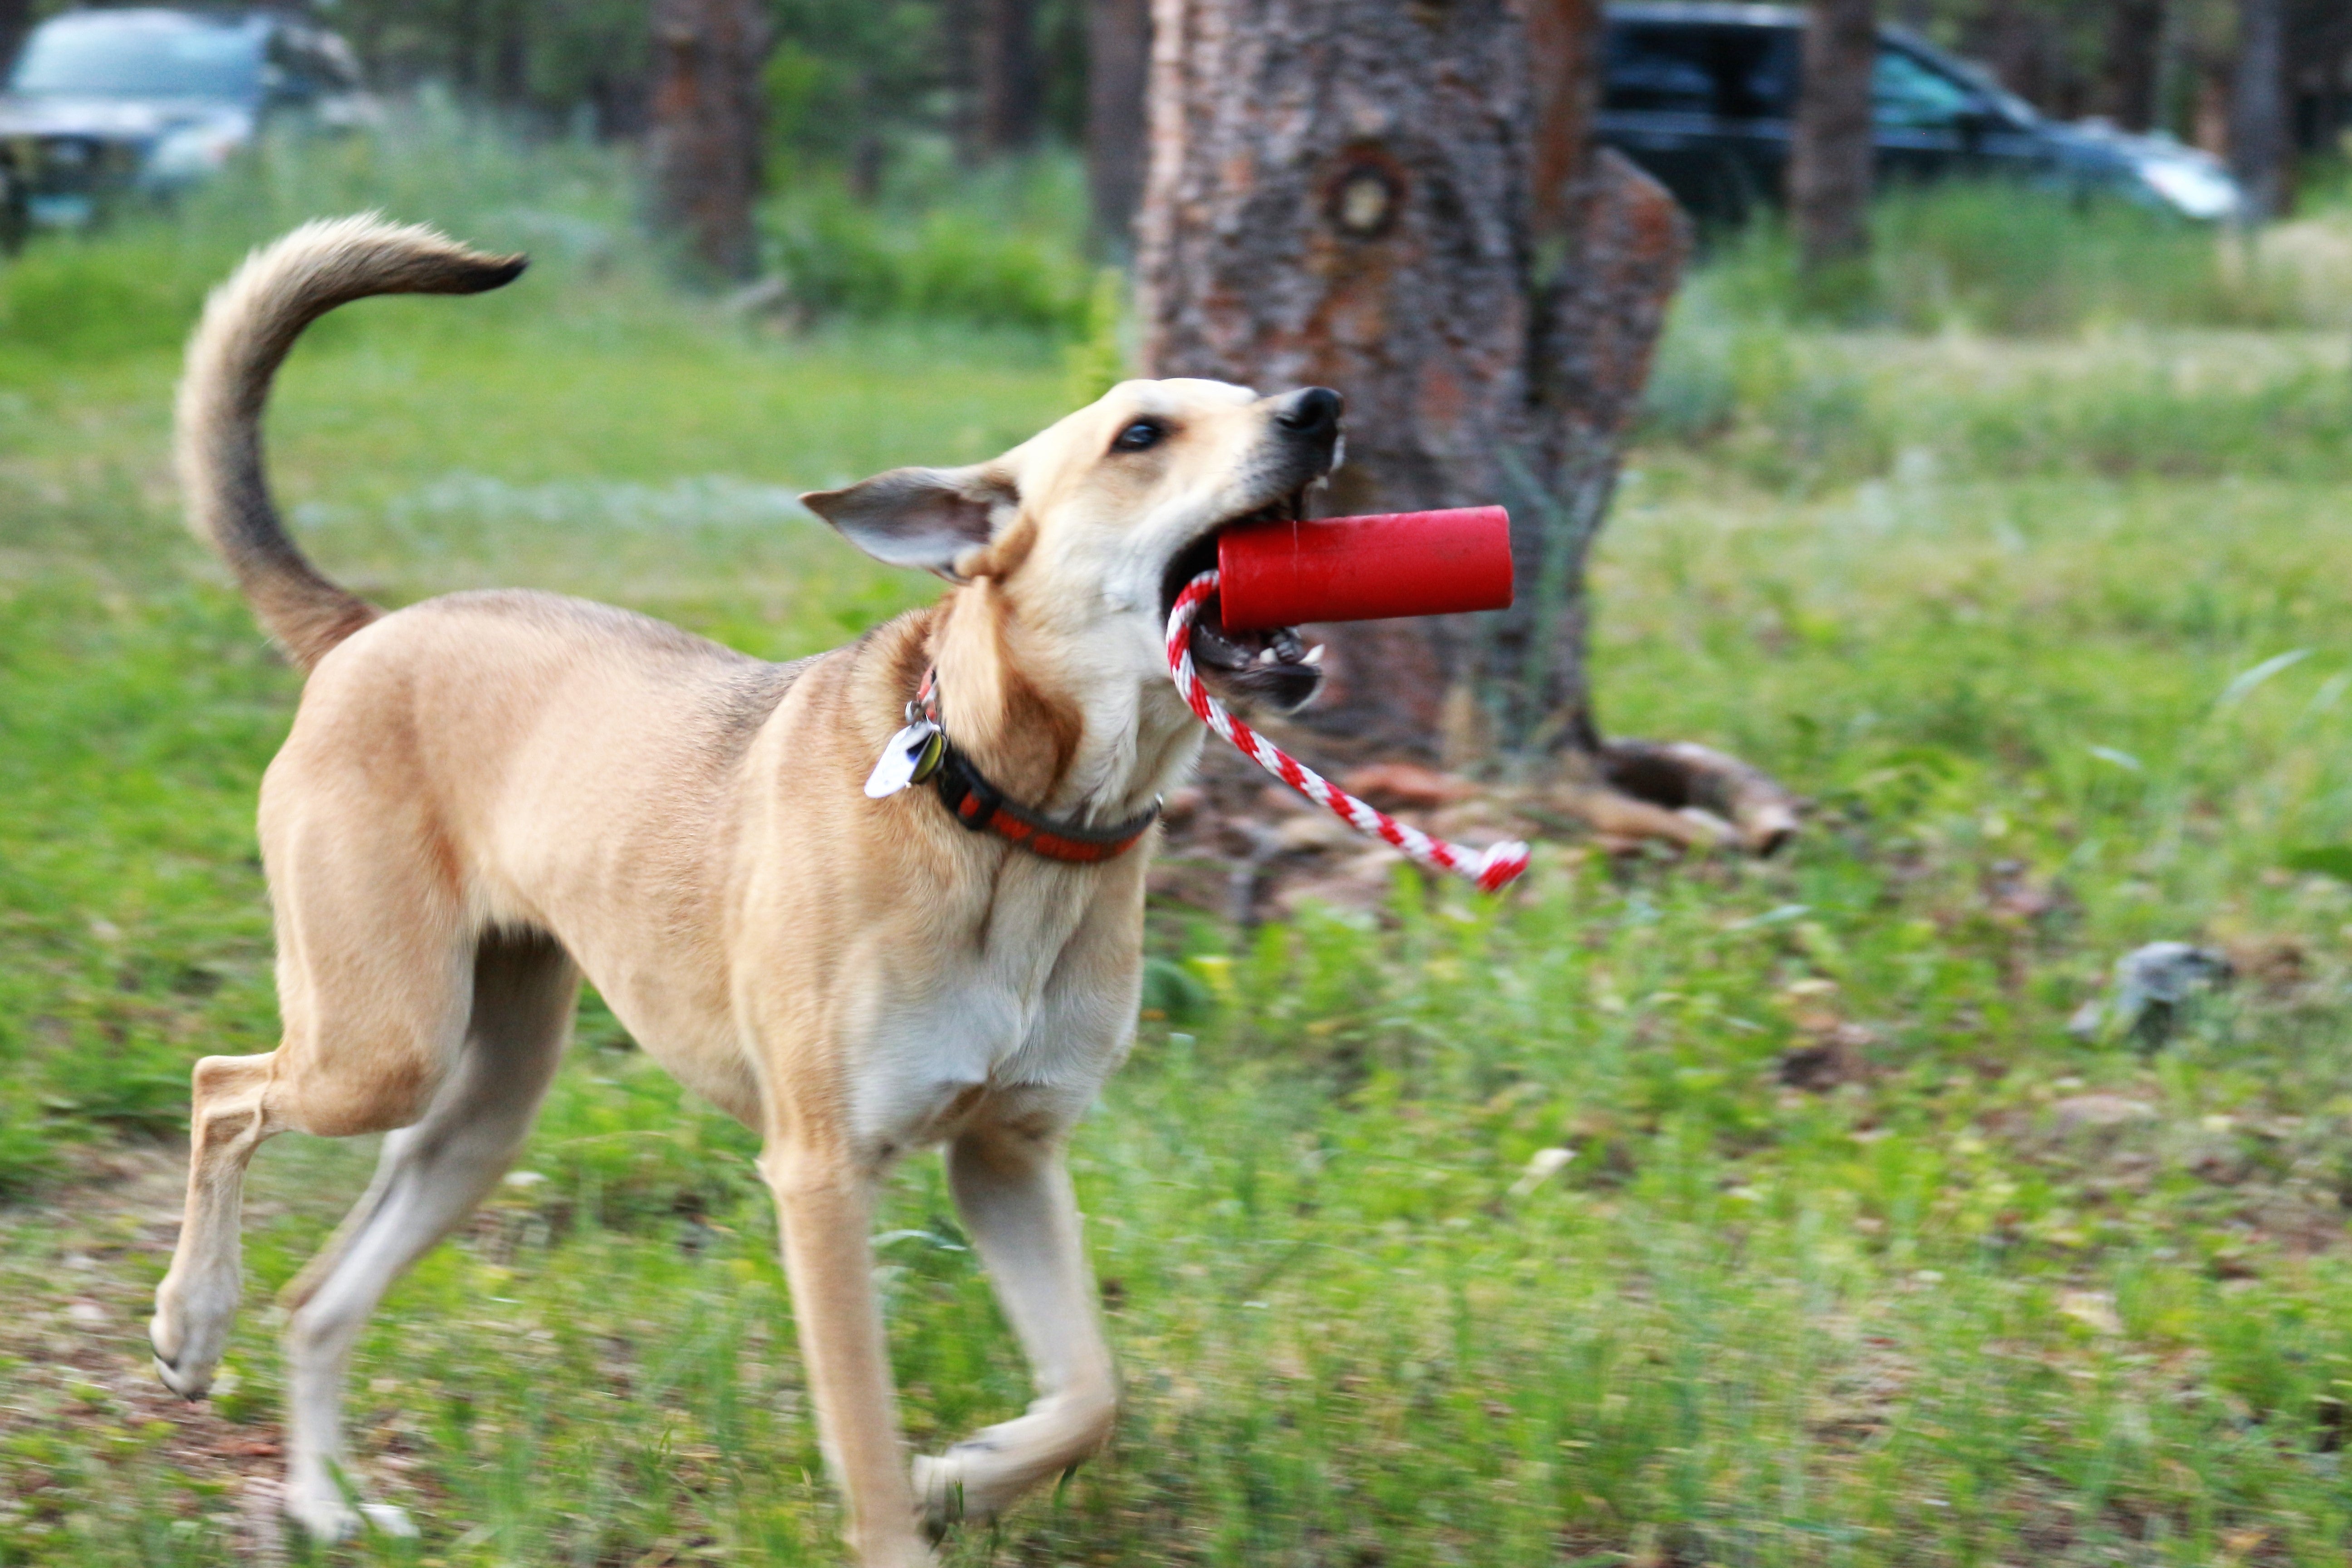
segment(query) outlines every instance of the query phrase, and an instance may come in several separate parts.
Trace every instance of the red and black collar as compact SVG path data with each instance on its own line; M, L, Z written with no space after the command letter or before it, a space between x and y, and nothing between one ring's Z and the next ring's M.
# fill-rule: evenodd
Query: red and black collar
M1160 815L1160 802L1129 820L1100 828L1047 816L1011 802L945 734L938 721L935 668L927 672L914 705L934 728L933 745L927 748L909 782L931 784L956 821L969 831L992 833L1042 857L1068 863L1093 864L1118 857L1141 838Z

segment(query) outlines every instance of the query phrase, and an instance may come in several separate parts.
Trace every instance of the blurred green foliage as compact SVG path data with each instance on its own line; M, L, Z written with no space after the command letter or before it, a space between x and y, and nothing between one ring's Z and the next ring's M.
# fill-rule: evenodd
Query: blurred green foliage
M1076 337L1088 330L1096 272L1084 258L1085 192L1076 160L1059 155L975 172L958 171L942 158L935 163L908 159L877 195L862 198L836 177L814 174L768 199L761 210L768 259L792 307L815 316L929 318Z
M626 139L645 128L651 74L649 13L641 0L334 0L320 16L351 41L375 88L395 97L427 87L531 134L571 133ZM949 0L770 0L764 7L774 42L765 72L771 176L782 188L811 174L846 175L867 187L901 158L961 138L970 119L978 7ZM1049 143L1070 147L1081 138L1085 113L1084 0L1037 0L1024 10L1038 80L1040 124Z
M315 216L377 208L404 220L433 223L485 248L529 251L539 272L647 294L658 271L659 246L637 226L629 154L580 137L531 141L458 111L446 97L427 93L394 110L381 132L331 142L272 141L169 213L133 214L102 235L47 235L0 272L0 342L18 351L83 360L175 347L205 293L247 247ZM760 211L763 268L782 289L757 307L763 319L805 328L836 319L950 322L1052 338L1082 338L1102 312L1096 269L1084 255L1085 193L1076 160L1059 153L972 172L959 170L940 145L913 150L873 198L859 198L836 174L814 171L766 199ZM481 303L490 312L516 309L497 295ZM347 329L331 318L320 330L331 335Z

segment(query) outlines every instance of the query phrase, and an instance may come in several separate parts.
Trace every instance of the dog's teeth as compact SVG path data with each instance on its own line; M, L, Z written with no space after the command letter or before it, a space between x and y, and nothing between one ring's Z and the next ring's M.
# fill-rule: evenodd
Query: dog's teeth
M1310 666L1320 666L1325 651L1325 645L1314 645L1308 648L1304 657L1303 662Z
M1276 662L1276 652L1271 646L1261 649L1254 661L1260 665L1271 665Z

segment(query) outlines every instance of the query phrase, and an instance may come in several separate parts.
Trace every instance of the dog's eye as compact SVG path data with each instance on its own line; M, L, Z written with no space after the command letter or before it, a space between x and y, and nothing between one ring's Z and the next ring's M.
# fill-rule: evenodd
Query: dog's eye
M1114 450L1128 452L1145 450L1159 444L1167 435L1166 427L1156 420L1139 419L1130 423L1119 431L1112 444Z

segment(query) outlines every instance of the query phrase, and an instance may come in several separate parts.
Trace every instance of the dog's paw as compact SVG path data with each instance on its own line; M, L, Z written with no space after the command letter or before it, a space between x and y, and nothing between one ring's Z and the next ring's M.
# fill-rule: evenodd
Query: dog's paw
M420 1533L407 1511L394 1505L362 1503L354 1508L339 1495L295 1492L288 1495L282 1506L286 1516L315 1541L323 1543L345 1542L371 1531L385 1536L414 1540Z
M942 1474L943 1458L919 1455L913 1459L911 1478L919 1519L934 1543L940 1540L961 1516L960 1487L953 1486ZM953 1494L955 1506L950 1507L950 1494Z
M316 1542L330 1544L352 1540L363 1531L366 1522L362 1516L339 1495L289 1490L281 1500L282 1514Z
M919 1517L931 1540L936 1542L968 1516L964 1468L952 1450L944 1456L919 1456L913 1460L912 1479Z
M368 1526L381 1534L404 1539L416 1539L420 1531L406 1510L394 1504L360 1504L359 1512Z
M201 1279L184 1284L168 1275L157 1291L156 1309L149 1322L149 1337L157 1373L165 1386L186 1400L201 1399L208 1392L228 1342L237 1303L236 1279Z
M157 1377L168 1390L184 1399L192 1402L203 1399L209 1393L211 1375L209 1369L184 1374L158 1352L152 1359Z

